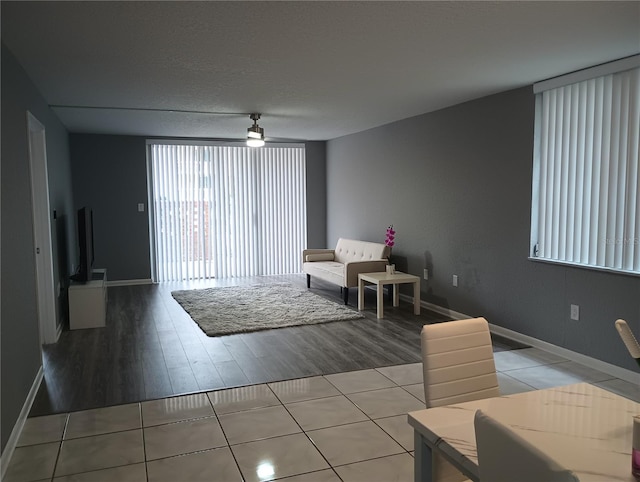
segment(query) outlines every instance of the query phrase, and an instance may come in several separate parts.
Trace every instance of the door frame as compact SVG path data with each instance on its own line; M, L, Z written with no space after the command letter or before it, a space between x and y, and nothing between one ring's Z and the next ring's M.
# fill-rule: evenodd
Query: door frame
M52 238L50 212L47 157L45 127L31 112L27 111L28 150L31 185L33 231L34 235L34 247L36 274L37 308L41 344L49 344L57 342L59 336L54 281Z

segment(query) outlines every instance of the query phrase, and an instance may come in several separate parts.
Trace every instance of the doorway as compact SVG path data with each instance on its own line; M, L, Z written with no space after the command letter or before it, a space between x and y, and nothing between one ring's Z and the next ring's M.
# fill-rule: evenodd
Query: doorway
M48 344L55 343L58 338L53 266L52 242L49 199L48 176L45 127L27 110L28 144L32 199L32 213L34 236L34 248L36 263L36 274L37 306L41 344Z

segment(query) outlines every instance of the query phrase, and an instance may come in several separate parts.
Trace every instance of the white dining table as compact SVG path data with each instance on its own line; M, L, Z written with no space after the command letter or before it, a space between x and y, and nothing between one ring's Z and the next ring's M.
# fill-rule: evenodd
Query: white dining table
M415 482L431 482L432 457L435 452L440 453L469 478L478 482L478 463L473 419L476 411L480 409L507 426L577 475L581 482L636 482L631 472L631 460L633 417L640 414L640 404L624 397L587 383L569 385L415 411L408 414L408 422L415 430Z

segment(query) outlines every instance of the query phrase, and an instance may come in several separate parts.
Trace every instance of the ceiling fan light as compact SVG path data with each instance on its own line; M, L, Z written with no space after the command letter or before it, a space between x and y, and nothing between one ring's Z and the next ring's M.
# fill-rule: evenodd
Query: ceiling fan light
M257 127L258 128L252 126L252 127L248 128L247 133L247 137L250 138L259 139L263 139L264 137L264 132L263 128Z
M247 129L247 145L250 147L261 147L265 145L264 136L264 129L258 126L257 122L262 115L258 113L254 113L250 115L250 119L253 120L253 125Z
M246 144L247 142L247 146L252 147L261 147L265 145L265 141L263 139L249 138L248 138Z

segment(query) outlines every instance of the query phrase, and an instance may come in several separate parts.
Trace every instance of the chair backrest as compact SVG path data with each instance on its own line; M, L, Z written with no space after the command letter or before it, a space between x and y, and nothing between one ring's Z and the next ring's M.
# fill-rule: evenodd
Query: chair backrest
M385 259L389 253L389 249L385 244L339 238L336 245L335 252L335 261L342 263L353 261L367 261Z
M557 462L507 427L478 409L475 415L474 420L479 469L480 481L495 482L574 482L579 481L578 477L570 470L560 466Z
M427 409L428 408L499 396L500 394L493 355L493 351L488 324L484 318L476 318L424 325L421 334L424 388Z

